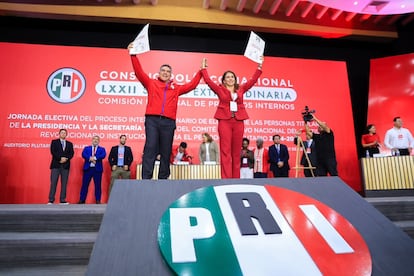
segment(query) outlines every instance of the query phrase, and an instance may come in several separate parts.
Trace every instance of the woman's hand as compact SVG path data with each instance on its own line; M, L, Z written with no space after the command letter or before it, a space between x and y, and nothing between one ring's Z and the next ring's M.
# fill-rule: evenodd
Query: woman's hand
M258 69L261 70L262 68L262 67L264 60L264 56L261 56L260 58L261 62L259 63L258 64Z
M207 58L203 58L202 61L201 69L206 69L208 67L207 62Z

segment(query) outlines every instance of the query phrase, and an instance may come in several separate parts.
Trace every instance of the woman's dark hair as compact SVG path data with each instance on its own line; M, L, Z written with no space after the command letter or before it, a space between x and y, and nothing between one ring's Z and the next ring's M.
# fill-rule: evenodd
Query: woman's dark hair
M370 130L374 125L372 124L370 124L366 126L366 134L368 134Z

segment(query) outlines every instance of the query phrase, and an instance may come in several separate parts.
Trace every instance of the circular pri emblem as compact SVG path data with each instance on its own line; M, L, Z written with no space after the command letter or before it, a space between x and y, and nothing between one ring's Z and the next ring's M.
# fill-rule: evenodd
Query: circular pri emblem
M179 275L341 275L372 275L372 260L366 243L354 226L337 212L319 201L297 192L269 185L262 186L252 185L225 185L200 188L184 195L170 205L163 215L158 228L158 243L163 256L173 271Z
M69 103L73 102L77 100L84 94L86 87L86 82L85 78L80 71L72 68L61 68L52 73L49 77L47 83L47 91L50 97L56 101L60 103Z

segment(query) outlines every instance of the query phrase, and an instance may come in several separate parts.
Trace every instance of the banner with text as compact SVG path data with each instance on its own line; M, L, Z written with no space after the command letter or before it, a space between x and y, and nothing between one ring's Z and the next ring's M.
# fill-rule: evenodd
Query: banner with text
M71 163L67 201L78 202L81 183L83 161L81 157L82 148L90 144L93 135L99 135L102 144L109 153L111 146L117 145L121 134L128 135L127 145L132 147L134 158L132 177L136 175L135 166L141 162L145 138L144 115L147 98L146 91L134 75L128 50L84 47L54 46L5 43L0 43L2 66L0 70L0 91L3 101L0 117L1 132L0 137L0 161L4 172L0 176L1 193L0 203L42 203L47 201L50 182L50 141L57 138L60 127L68 129L68 140L74 143L75 155ZM256 138L263 137L266 147L271 146L273 134L280 134L290 153L290 166L295 168L297 147L292 142L297 131L305 128L301 113L306 105L316 110L315 116L327 123L334 132L339 174L342 179L357 191L361 189L347 74L346 62L265 57L262 75L252 89L245 94L245 104L250 118L245 121L245 136L250 139L250 147L254 149ZM210 76L219 83L224 70L234 70L241 83L245 82L254 74L257 64L241 55L160 51L150 51L139 56L142 66L151 78L156 78L161 64L170 64L173 69L173 76L176 83L188 83L200 67L202 58L208 58ZM190 154L195 157L193 163L198 164L198 152L202 133L209 132L218 143L217 121L213 118L218 102L217 97L202 80L196 89L180 98L178 103L177 124L174 145L186 140ZM110 169L106 159L103 183L103 202L108 199L107 191L110 178ZM88 200L92 202L93 192L89 192ZM291 169L290 176L295 177L295 169ZM311 126L316 130L317 126L312 121Z

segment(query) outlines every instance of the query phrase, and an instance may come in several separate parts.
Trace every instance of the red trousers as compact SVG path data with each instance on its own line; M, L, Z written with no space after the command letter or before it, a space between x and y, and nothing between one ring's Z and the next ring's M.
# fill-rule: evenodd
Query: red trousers
M221 178L240 178L240 161L241 163L240 155L242 144L243 137L244 133L244 122L236 120L235 118L232 118L228 120L219 120L218 125L218 131L220 139L220 154L221 174Z

